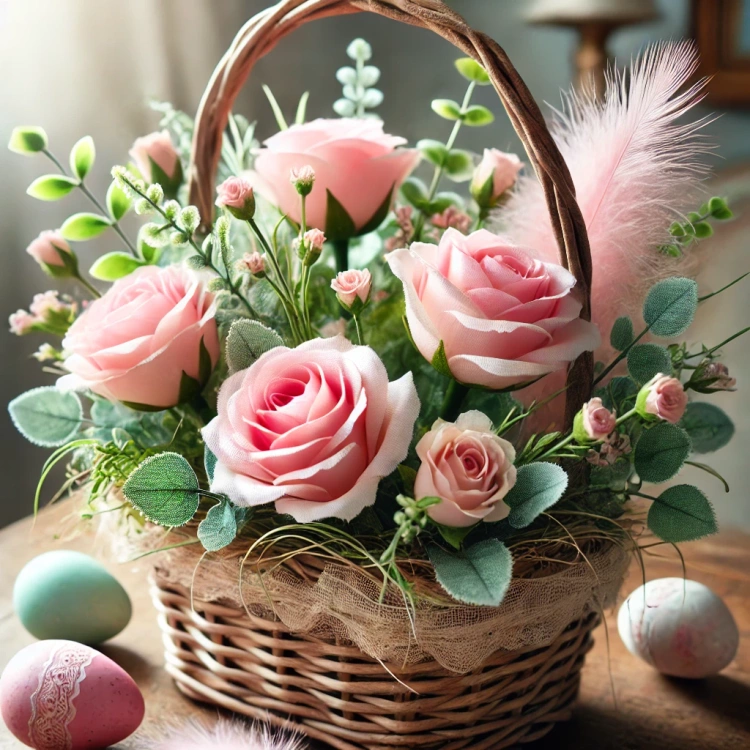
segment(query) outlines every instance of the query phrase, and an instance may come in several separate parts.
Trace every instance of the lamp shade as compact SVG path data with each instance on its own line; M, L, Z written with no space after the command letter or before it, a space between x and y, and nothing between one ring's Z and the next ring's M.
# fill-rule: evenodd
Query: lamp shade
M614 24L627 24L647 21L657 17L658 13L655 0L534 0L526 14L526 19L532 23L567 24L576 25L588 22L608 22Z

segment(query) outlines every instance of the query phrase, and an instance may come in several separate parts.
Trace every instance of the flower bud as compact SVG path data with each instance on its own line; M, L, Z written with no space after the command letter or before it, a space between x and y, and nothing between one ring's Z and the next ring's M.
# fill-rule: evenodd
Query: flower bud
M260 279L266 276L264 256L256 251L251 253L245 253L239 264L242 269L246 269L255 277Z
M310 229L304 234L298 250L305 265L310 266L314 264L321 255L326 238L324 233L318 229Z
M188 234L192 235L198 227L200 223L200 215L198 209L194 206L190 205L180 211L180 221Z
M33 331L37 319L27 311L19 309L19 310L9 316L9 322L10 332L16 335L25 335Z
M54 361L63 360L63 354L48 343L44 343L39 348L32 356L39 362Z
M505 153L495 149L485 149L483 157L475 171L470 187L471 193L478 205L482 208L491 208L496 206L503 194L515 184L519 172L523 165L519 158L515 154Z
M170 221L175 221L179 214L180 214L181 208L180 204L175 200L170 200L163 206L163 210L166 216Z
M248 181L240 177L230 177L217 187L217 196L216 205L224 208L232 214L235 218L246 221L253 218L256 208L253 188Z
M129 153L144 180L149 183L159 182L167 193L173 193L182 181L182 169L178 154L167 131L163 130L136 139Z
M574 419L573 435L577 443L582 444L603 441L612 433L616 426L616 413L611 411L604 407L601 399L597 397L585 403Z
M637 395L635 408L638 414L647 420L661 419L674 424L680 421L686 409L688 398L681 382L676 378L659 373L643 386Z
M290 180L298 193L302 196L307 196L312 191L316 175L314 170L311 166L307 165L297 169L292 169L290 175Z
M154 209L151 203L146 198L142 198L135 201L134 208L136 215L147 215L153 213Z
M77 263L75 256L72 252L70 246L64 238L59 230L48 230L41 233L26 249L28 254L32 256L48 275L60 278L76 275Z
M736 382L736 378L730 377L728 367L720 362L715 362L705 361L699 366L691 378L689 384L694 390L704 393L711 393L717 391L728 391L735 390Z
M362 270L351 269L347 271L340 272L331 282L331 288L336 292L338 300L343 307L355 315L359 314L366 306L369 301L372 283L370 271L366 269Z
M159 205L164 198L164 191L161 185L156 182L148 187L146 194L147 198L151 203Z

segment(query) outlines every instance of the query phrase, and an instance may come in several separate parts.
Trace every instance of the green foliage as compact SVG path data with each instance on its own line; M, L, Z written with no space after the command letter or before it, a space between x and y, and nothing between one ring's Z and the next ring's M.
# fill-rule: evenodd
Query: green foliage
M643 432L635 447L634 456L635 469L642 481L654 483L666 482L679 472L691 451L691 442L688 433L679 427L667 422L662 422Z
M511 509L508 519L511 526L518 529L527 527L542 513L559 501L568 486L568 477L565 471L558 465L544 462L538 462L521 466L518 470L516 483L504 499L506 503Z
M457 149L453 149L448 153L444 163L444 170L446 175L455 182L463 182L471 179L474 171L474 164L472 156L468 151Z
M638 393L639 389L638 385L629 377L619 376L614 376L605 387L597 390L594 395L602 399L604 406L610 410L617 409L621 414L629 410L625 406L629 401L634 401Z
M9 150L22 155L33 155L46 149L48 144L48 140L46 132L40 127L32 126L21 126L13 129L8 145Z
M474 527L472 526L458 528L454 527L444 526L440 524L435 524L442 538L456 550L460 550L464 539L473 531ZM436 500L441 501L437 497Z
M226 342L226 358L229 368L232 373L248 368L263 354L278 346L283 346L283 340L276 332L257 321L242 319L232 324Z
M132 505L142 512L144 516L154 523L168 527L182 526L190 521L197 511L200 501L198 480L192 468L186 459L177 453L165 452L146 459L130 476L123 486L123 494Z
M645 384L659 373L671 375L672 371L672 366L670 353L665 347L652 343L634 345L629 351L627 357L627 365L630 376L640 385Z
M616 319L613 325L610 335L610 343L612 347L619 351L624 351L633 342L634 336L632 320L628 316L623 316Z
M672 337L683 333L691 324L694 318L698 303L697 283L691 279L676 277L671 277L663 280L654 285L649 291L643 307L643 317L653 334L663 337Z
M113 440L113 431L118 430L126 433L143 448L150 448L169 443L173 436L173 432L164 425L165 411L147 413L130 409L119 402L111 402L104 399L96 399L91 408L91 419L95 424L87 433L104 444Z
M44 201L56 201L65 197L79 185L76 179L62 175L56 175L44 175L34 180L27 189L27 194L32 197Z
M461 108L457 102L447 99L436 99L431 102L431 109L442 118L452 121L462 119Z
M483 86L490 85L491 81L489 76L483 66L470 57L466 57L457 59L454 64L459 73L466 79Z
M119 221L131 209L132 202L129 196L122 191L114 180L108 189L106 197L106 205L113 222Z
M513 563L511 553L503 543L495 539L487 539L471 546L461 552L450 553L435 545L428 547L428 553L435 570L436 578L446 592L458 601L483 606L499 606L505 595L511 580Z
M8 407L12 421L21 434L32 443L41 447L54 447L62 445L70 441L80 428L84 416L80 400L75 393L61 391L52 386L46 386L33 389L22 394L11 401Z
M649 529L663 541L677 543L696 540L716 532L717 526L714 510L705 495L696 487L689 485L676 485L665 490L653 503L649 511L647 521Z
M443 165L448 155L449 151L445 145L439 141L432 139L423 139L417 142L416 146L423 156L433 164L439 167ZM426 196L426 189L423 194Z
M372 58L372 50L369 44L363 39L356 39L347 47L347 53L350 58L355 61L355 67L347 66L340 68L337 72L336 77L343 87L343 98L338 99L334 104L334 111L342 117L370 117L375 116L365 111L381 105L383 98L383 94L380 90L373 88L380 78L380 71L376 66L363 64Z
M91 267L89 273L95 278L104 281L114 281L120 278L127 276L138 268L146 264L126 252L116 251L104 255L97 259Z
M735 430L732 420L716 405L705 402L689 402L680 424L690 437L693 449L696 453L707 453L716 451L725 446L733 437Z
M495 116L488 108L481 105L472 105L460 113L460 118L464 124L474 127L480 127L488 125L494 122Z
M447 377L453 378L445 351L444 342L441 340L438 347L433 356L431 362L432 367L441 374Z
M218 503L210 508L205 517L198 526L197 535L203 546L209 552L217 551L227 546L235 539L237 532L237 521L234 507L227 498L223 497Z
M726 200L719 197L713 197L701 206L698 212L690 212L687 216L687 222L674 222L670 227L669 232L673 239L672 243L659 248L662 253L677 258L681 257L687 247L697 240L712 236L713 228L708 220L712 219L721 221L733 218L733 213L729 208Z
M72 173L80 180L82 181L90 171L93 166L95 159L95 145L91 136L85 136L75 143L71 150L69 160Z
M67 219L63 224L60 231L65 239L73 241L84 241L92 239L98 236L108 229L111 225L109 220L105 217L98 214L84 212L75 214Z
M325 232L326 238L330 241L334 241L348 239L356 235L356 225L346 210L330 190L326 189L327 199Z

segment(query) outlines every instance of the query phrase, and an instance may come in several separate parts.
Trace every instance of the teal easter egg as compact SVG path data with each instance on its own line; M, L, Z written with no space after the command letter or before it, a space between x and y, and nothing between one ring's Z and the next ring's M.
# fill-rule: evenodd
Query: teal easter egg
M68 550L58 550L42 554L31 560L19 573L14 586L13 598L15 611L25 628L38 639L63 639L90 645L99 644L113 637L123 630L130 620L132 609L128 595L119 582L100 564L88 555Z

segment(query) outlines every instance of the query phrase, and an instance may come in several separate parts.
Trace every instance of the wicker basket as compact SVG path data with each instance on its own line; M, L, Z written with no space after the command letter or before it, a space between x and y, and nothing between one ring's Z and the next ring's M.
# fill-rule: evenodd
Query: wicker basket
M283 724L291 720L310 736L341 750L394 748L497 749L533 741L546 734L556 722L568 719L578 689L580 673L597 621L594 586L589 589L589 602L563 623L541 647L497 650L478 667L462 674L449 670L430 657L414 662L383 661L369 656L349 639L299 631L284 625L271 609L266 615L189 589L192 568L184 563L185 571L155 570L151 588L166 646L166 667L181 691L193 698L253 717ZM254 17L241 29L210 80L197 115L189 177L190 199L205 220L213 215L214 185L224 128L236 97L255 63L284 37L307 21L365 10L436 32L485 66L542 185L560 253L560 261L576 278L584 318L590 318L591 259L585 225L578 207L570 174L530 93L502 49L486 35L474 31L440 0L284 0ZM566 420L569 425L580 404L588 398L593 377L593 356L586 352L572 365L568 377ZM611 601L618 584L612 580L606 597Z

